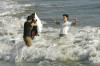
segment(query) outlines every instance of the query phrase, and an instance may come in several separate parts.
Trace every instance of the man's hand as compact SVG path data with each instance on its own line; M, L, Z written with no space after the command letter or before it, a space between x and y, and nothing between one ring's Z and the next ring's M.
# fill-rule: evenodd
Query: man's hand
M77 25L77 21L79 20L75 19L75 21L74 25Z
M72 23L72 27L73 26L77 25L77 21L79 20L75 19L75 23Z
M76 18L75 21L76 22L79 20Z
M56 20L54 19L51 20L56 23Z
M60 22L58 22L54 19L51 20L55 23L55 24L60 25Z

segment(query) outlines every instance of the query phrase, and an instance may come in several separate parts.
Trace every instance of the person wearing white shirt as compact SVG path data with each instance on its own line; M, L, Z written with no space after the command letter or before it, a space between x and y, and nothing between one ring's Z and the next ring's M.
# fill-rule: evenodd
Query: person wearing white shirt
M69 22L68 19L69 18L68 14L63 14L63 17L64 23L62 24L61 25L59 21L58 23L55 19L51 20L56 24L61 26L60 31L59 37L60 36L61 37L65 36L68 32L69 27L72 25L73 26L77 25L77 19L75 19L75 23Z

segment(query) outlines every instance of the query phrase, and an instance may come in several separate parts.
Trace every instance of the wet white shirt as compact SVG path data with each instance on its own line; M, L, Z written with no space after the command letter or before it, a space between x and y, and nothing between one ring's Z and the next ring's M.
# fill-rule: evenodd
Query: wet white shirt
M67 34L68 32L69 27L71 26L72 22L66 21L68 22L63 23L61 26L60 30L60 34Z

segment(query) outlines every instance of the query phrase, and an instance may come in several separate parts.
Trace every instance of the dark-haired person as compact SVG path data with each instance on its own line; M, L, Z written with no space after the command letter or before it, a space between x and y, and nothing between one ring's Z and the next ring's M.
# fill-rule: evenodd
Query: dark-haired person
M38 36L38 28L37 21L35 17L35 13L32 13L31 17L32 15L32 23L34 23L34 27L33 25L32 30L31 32L32 34L32 38L33 40L35 36Z
M63 24L60 24L60 22L58 22L54 19L52 20L55 24L60 25L61 25L60 31L60 35L58 36L62 37L66 35L70 26L72 25L73 26L77 25L77 19L75 19L75 23L69 22L68 19L69 18L68 14L63 14L63 18L64 22Z
M26 45L30 47L32 44L32 37L31 33L32 27L34 24L32 22L32 18L33 17L29 16L28 15L27 20L24 24L24 33L23 37L26 44Z

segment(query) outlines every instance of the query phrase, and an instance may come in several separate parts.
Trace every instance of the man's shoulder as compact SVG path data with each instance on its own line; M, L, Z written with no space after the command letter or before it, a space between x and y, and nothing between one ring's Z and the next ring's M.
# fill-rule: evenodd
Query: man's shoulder
M67 24L72 24L72 22L70 21L68 21Z
M24 22L24 25L28 23L26 22L28 21Z
M68 24L73 23L69 21L66 22L62 24Z
M27 24L31 24L31 22L26 22L28 21L24 22Z
M65 25L71 25L73 23L69 21L66 22L62 24Z
M73 23L70 21L68 21L68 23Z
M24 24L25 25L31 25L31 23L26 21Z

